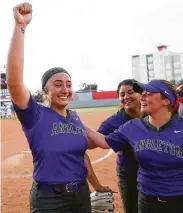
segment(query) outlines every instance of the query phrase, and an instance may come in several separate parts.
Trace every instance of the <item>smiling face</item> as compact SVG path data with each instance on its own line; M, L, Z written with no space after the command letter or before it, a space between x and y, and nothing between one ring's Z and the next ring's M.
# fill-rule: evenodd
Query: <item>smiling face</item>
M119 98L121 106L126 110L131 110L135 108L139 107L140 103L139 101L140 97L140 94L137 93L133 91L132 86L133 85L122 85L119 90Z
M160 111L164 108L166 107L168 109L169 104L170 106L170 101L166 98L161 95L161 93L154 93L143 91L140 98L141 108L141 110L144 114L151 115Z
M72 90L72 84L70 76L65 73L56 73L58 74L54 74L48 81L46 85L47 90L46 94L49 101L51 105L51 108L65 108L71 100L73 91Z

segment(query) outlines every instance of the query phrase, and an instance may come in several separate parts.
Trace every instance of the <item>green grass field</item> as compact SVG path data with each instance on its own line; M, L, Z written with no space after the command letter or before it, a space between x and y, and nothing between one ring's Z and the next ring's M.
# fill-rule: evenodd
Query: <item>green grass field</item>
M85 108L71 109L79 113L85 113L100 112L116 112L118 110L119 106L111 106L107 107L99 107L89 108Z

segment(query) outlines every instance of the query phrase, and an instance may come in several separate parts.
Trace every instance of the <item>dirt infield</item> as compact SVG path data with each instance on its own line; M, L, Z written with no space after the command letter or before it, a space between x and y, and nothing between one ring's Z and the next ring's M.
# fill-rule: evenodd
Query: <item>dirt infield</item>
M2 138L2 208L1 212L6 213L29 213L29 192L31 187L32 181L32 158L30 153L24 151L30 151L25 137L17 120L2 120L1 124ZM110 157L96 164L93 164L94 169L100 182L111 187L116 191L118 191L116 180L116 162L116 154L113 153ZM92 127L97 128L102 121L112 114L112 112L97 112L95 113L81 113L80 115L81 119ZM95 149L97 150L87 151L92 161L96 160L106 154L108 150ZM119 213L123 212L122 210L121 203L118 192L115 196L115 213ZM93 191L92 187L90 185L91 191Z

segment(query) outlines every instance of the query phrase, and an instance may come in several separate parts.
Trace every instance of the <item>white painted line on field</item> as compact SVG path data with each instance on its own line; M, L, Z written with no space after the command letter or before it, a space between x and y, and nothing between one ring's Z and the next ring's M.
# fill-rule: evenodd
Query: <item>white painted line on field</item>
M113 154L113 150L111 148L108 153L102 157L92 162L92 164L95 164L100 162L104 160Z
M21 161L21 159L27 154L23 153L18 153L20 154L16 154L9 157L5 160L2 162L2 167L4 168L12 166L16 166L20 165Z
M6 166L13 165L19 165L22 158L26 155L31 153L31 151L22 151L22 153L11 156L4 161L4 165ZM21 175L11 175L3 176L2 179L14 179L27 178L31 178L32 176L32 174L23 174ZM113 150L111 148L108 153L102 157L96 160L91 162L93 164L99 163L100 162L111 156L113 154Z
M2 180L3 179L17 179L24 178L28 178L32 177L32 174L24 174L20 175L9 175L3 176Z
M21 152L27 154L31 153L31 151L29 150L25 150Z

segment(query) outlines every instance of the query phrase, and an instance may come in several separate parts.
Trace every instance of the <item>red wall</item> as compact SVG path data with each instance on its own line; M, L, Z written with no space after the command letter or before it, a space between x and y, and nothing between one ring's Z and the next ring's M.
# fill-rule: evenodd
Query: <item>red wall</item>
M116 91L106 91L102 92L92 92L92 100L97 100L112 99L118 99L118 95Z

